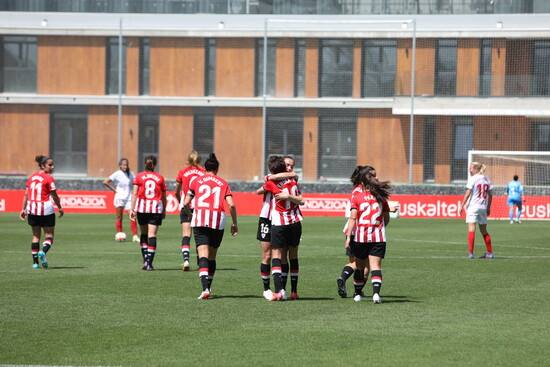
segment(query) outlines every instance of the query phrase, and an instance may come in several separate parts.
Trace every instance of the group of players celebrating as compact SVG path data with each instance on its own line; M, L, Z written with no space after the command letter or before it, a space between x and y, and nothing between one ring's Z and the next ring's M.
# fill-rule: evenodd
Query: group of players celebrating
M301 222L303 218L300 208L303 201L294 167L294 158L290 156L271 156L268 162L269 173L256 193L264 198L259 218L257 236L261 246L260 274L263 284L263 296L267 301L298 300L299 259L298 251L302 233ZM193 150L188 156L187 166L178 172L176 196L180 202L180 219L182 231L181 248L184 272L190 270L191 234L195 238L198 270L202 291L198 298L204 300L212 296L212 284L216 270L216 256L224 235L226 206L229 210L232 222L230 230L233 237L238 234L237 211L228 182L218 176L219 162L214 153L210 154L202 167L199 154ZM345 238L344 247L349 260L337 281L338 294L343 298L347 297L346 282L353 274L354 293L353 300L357 302L364 298L363 288L370 272L372 287L372 302L381 303L382 270L381 263L386 251L385 227L389 224L391 210L388 203L391 187L389 182L378 180L374 166L357 166L351 177L353 188L350 201L349 218L344 229ZM120 159L120 169L104 181L104 185L115 192L117 240L121 240L123 211L128 210L132 226L133 240L140 243L144 271L152 271L157 245L157 234L166 214L166 185L164 177L155 171L157 160L155 156L146 156L144 162L145 169L134 177L130 170L128 159ZM54 163L51 158L42 155L35 157L40 169L28 178L20 217L32 227L31 249L34 269L48 268L46 254L53 244L55 221L53 202L58 207L59 217L64 215L53 177ZM468 182L464 205L467 212L469 256L473 255L473 233L478 222L487 247L486 258L493 258L490 236L485 229L491 203L491 187L483 172L485 167L474 162L470 168L471 178ZM291 280L290 297L286 289L289 272ZM44 241L40 250L41 232L44 231ZM138 238L136 221L141 231ZM272 278L274 289L269 285Z

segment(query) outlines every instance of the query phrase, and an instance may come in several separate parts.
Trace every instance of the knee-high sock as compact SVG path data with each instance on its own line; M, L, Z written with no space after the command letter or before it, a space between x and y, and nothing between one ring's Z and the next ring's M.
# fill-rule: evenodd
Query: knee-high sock
M299 260L297 259L290 259L290 266L291 286L291 292L297 292L297 288L299 275Z
M148 239L147 234L141 234L140 237L140 245L142 257L144 262L148 261L147 260Z
M208 287L208 277L209 265L209 261L207 257L202 257L198 259L199 267L199 275L201 283L202 289L204 291L209 288Z
M266 291L270 289L270 273L271 269L270 268L270 264L267 264L261 263L260 268L260 275L263 283L264 291Z
M488 233L483 236L486 247L486 252L488 253L492 253L493 251L492 246L491 237L489 233Z
M343 269L341 274L341 278L345 281L351 277L354 273L354 269L350 266L346 265Z
M116 218L115 220L115 224L116 230L117 232L121 232L123 231L123 227L122 218Z
M53 244L54 240L53 237L47 237L42 244L42 251L45 253L47 253L50 249Z
M148 264L152 266L154 258L156 252L157 244L157 238L155 237L148 237L147 258Z
M288 263L282 263L281 266L281 273L282 285L282 289L286 289L288 279L289 265Z
M208 269L208 287L210 290L213 280L216 270L217 264L215 259L211 260L209 260Z
M475 253L474 252L475 234L475 232L468 232L468 252L471 254Z
M372 284L373 294L380 293L381 288L382 284L382 271L380 270L373 270L371 273L371 280Z
M359 295L362 294L363 288L365 284L364 276L364 272L359 269L356 269L353 274L354 276L354 281L355 295Z
M183 260L184 261L189 261L190 257L190 237L188 236L183 236L181 242L181 249Z
M509 215L510 222L511 221L515 220L514 219L514 206L510 206Z
M283 288L281 272L282 272L281 267L281 260L279 259L272 259L272 263L271 270L275 288L275 293L279 293Z
M38 253L40 249L40 245L39 242L32 242L31 245L31 252L34 265L39 263L38 258Z
M522 209L518 208L517 211L517 221L519 222L522 212Z

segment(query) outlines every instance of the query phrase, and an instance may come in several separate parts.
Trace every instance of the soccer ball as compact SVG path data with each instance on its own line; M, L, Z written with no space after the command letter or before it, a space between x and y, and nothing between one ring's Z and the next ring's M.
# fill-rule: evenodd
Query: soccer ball
M126 240L126 234L123 232L119 232L115 234L115 240L121 242Z

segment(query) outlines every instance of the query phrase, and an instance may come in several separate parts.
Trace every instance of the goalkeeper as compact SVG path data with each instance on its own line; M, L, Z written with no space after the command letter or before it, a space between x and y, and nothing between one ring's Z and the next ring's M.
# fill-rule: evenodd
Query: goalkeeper
M523 187L519 179L518 175L514 175L513 180L508 183L506 190L507 196L507 204L509 207L509 212L510 224L513 224L514 222L521 223L520 219L522 211L522 203ZM514 219L514 211L517 206L517 213L515 221Z

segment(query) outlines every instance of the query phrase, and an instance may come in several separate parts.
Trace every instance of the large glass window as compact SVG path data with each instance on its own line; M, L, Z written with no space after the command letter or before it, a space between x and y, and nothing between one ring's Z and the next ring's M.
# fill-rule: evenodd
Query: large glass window
M276 47L276 39L268 39L267 46L266 88L265 93L268 96L275 96L275 77ZM264 39L258 39L256 45L256 65L255 96L263 96L264 90L263 91L264 71Z
M480 65L480 71L479 94L481 96L491 96L491 85L492 63L492 40L488 39L481 40Z
M141 38L140 43L140 68L139 81L140 95L149 95L150 79L150 42L149 38Z
M36 37L10 36L1 37L3 55L0 60L0 66L2 70L1 79L1 87L3 92L17 92L36 93L36 71L37 49L37 42Z
M83 110L75 111L65 112L50 112L50 150L56 166L56 172L60 173L75 174L87 174L87 114Z
M546 96L550 95L550 40L538 40L534 42L533 79L533 95L542 96Z
M356 166L356 142L357 132L356 128L357 120L355 111L323 110L319 118L319 160L318 164L319 170L319 176L325 178L347 178Z
M303 134L303 113L301 110L287 109L282 110L276 109L269 109L267 114L266 127L266 139L265 143L266 149L266 173L267 171L267 163L270 156L275 155L292 155L295 159L295 169L299 174L302 170Z
M305 96L305 89L306 67L306 52L307 46L306 41L302 39L297 39L295 45L295 62L294 85L295 90L294 95L297 97L301 97Z
M321 40L320 47L319 74L320 72L319 97L352 97L353 71L353 40Z
M216 61L216 44L215 39L205 39L205 59L206 63L205 72L205 96L215 96L215 87L216 81L215 77Z
M542 121L540 122L535 122L532 126L532 151L539 151L550 152L550 122L546 121ZM529 162L527 165L528 173L525 178L526 184L535 185L550 185L548 162L544 160L539 160L536 162Z
M447 39L438 40L438 42L436 58L435 95L451 96L456 95L456 72L457 40Z
M201 155L203 162L208 156L208 155L214 151L214 119L215 115L213 110L203 109L205 110L199 109L194 112L193 131L193 148Z
M468 176L468 152L473 149L473 132L474 128L472 118L468 117L457 117L454 121L453 151L451 173L451 178L453 181L458 180L467 180Z
M107 50L106 54L107 60L107 71L106 94L118 94L119 92L118 88L119 82L119 41L118 37L109 37L107 43ZM122 94L126 94L126 42L123 38L122 66Z
M138 145L139 159L138 166L140 171L144 171L144 160L146 156L153 155L158 158L159 148L159 113L158 109L151 108L140 111L139 118L139 141Z
M424 132L423 136L424 140L423 145L423 177L424 181L431 182L435 181L435 168L436 146L436 119L432 116L427 116L424 121Z
M363 97L393 96L395 89L396 59L396 46L397 44L395 40L364 40L363 57L363 66L362 93Z

